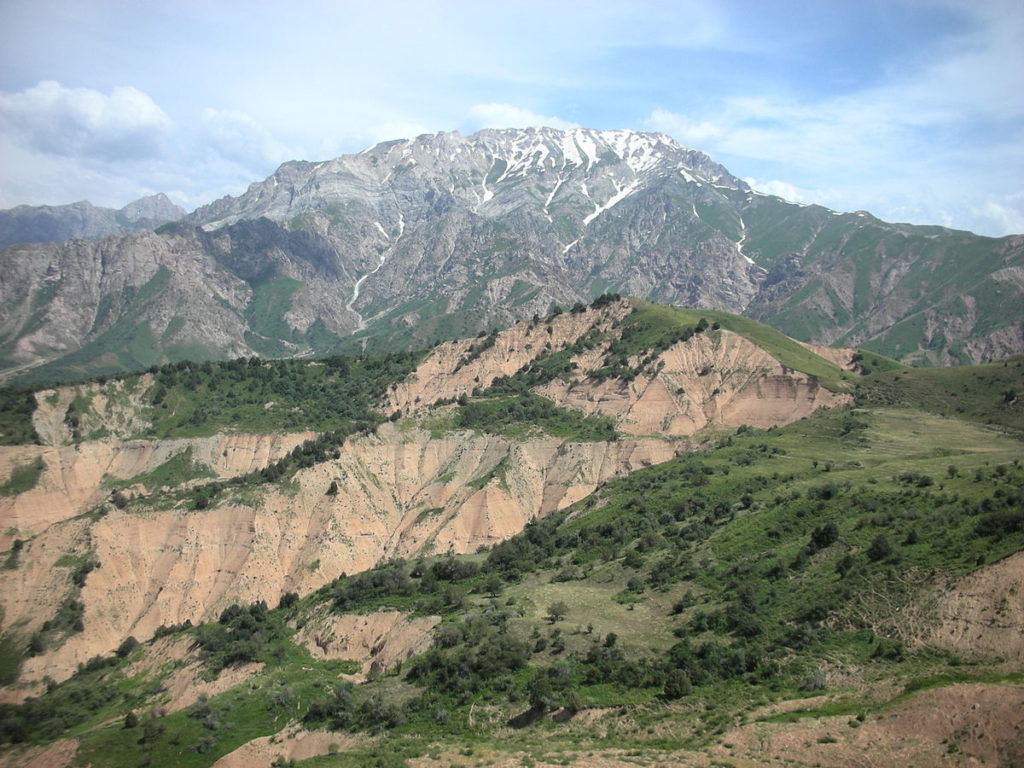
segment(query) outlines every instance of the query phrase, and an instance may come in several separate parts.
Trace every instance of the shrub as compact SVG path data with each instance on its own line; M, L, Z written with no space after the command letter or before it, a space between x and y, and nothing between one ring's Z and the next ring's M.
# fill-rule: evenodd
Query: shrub
M548 606L547 611L547 619L553 624L565 618L569 611L568 605L562 601L558 601Z
M123 658L129 655L139 644L137 640L134 636L130 636L125 638L116 650L115 653L118 658Z
M812 532L810 544L807 548L811 554L826 548L837 541L839 537L839 531L835 524L831 522L817 528Z
M676 700L684 697L690 695L692 688L691 680L684 670L674 669L667 674L663 695L664 698L670 700Z
M879 534L872 542L866 553L867 557L872 561L878 561L889 557L893 552L892 546L888 540L883 534Z

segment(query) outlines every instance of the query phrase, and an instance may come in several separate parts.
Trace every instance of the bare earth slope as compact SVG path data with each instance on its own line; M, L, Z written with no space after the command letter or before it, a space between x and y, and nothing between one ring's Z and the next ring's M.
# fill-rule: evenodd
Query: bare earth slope
M614 417L618 430L635 435L689 436L708 426L778 426L809 415L818 408L848 404L852 397L824 389L813 377L786 367L760 347L740 335L722 330L696 335L665 350L638 376L629 383L617 378L595 379L589 376L600 367L609 342L573 357L573 374L538 387L534 390L562 407ZM560 314L547 323L521 323L496 335L493 346L473 355L474 342L466 340L440 344L407 379L392 390L387 408L407 413L443 400L470 394L477 388L484 389L500 376L510 376L544 352L561 352L585 335L603 335L613 339L622 332L619 323L631 312L629 302L619 301L602 310ZM834 349L828 355L848 364L853 350Z
M39 460L43 462L43 471L35 487L20 495L0 498L0 546L8 547L12 539L34 536L51 524L83 514L110 498L113 481L127 481L151 472L169 460L188 451L193 459L218 477L231 477L257 470L278 459L310 437L311 432L278 435L223 434L210 437L151 441L91 442L70 446L28 446L0 447L0 476L8 476L13 468Z
M1024 661L1024 562L1023 552L979 570L939 590L937 594L937 622L927 640L938 646L995 656L1017 661Z
M852 729L849 716L813 718L793 723L755 723L726 732L713 752L740 765L786 764L796 766L899 768L910 766L1020 766L1024 748L1024 691L1020 685L963 684L919 692Z

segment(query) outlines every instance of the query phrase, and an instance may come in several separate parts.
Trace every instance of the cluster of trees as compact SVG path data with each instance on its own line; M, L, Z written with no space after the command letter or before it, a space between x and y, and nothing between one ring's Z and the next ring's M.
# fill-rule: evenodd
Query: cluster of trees
M592 415L584 416L578 412L558 407L548 400L526 391L515 395L468 401L458 409L455 415L455 426L477 429L493 433L503 433L517 425L526 424L538 426L553 434L577 440L611 441L617 439L614 420L608 417Z
M349 682L342 682L335 687L330 696L312 702L303 718L304 722L316 725L324 725L334 730L366 730L377 731L402 725L405 721L404 709L378 695L369 696Z
M408 374L422 357L422 353L399 353L369 358L330 357L313 362L306 360L264 360L254 357L216 363L181 362L150 369L156 381L148 396L158 414L157 425L166 432L168 419L172 429L213 428L224 426L270 429L308 428L313 429L343 429L355 422L378 422L373 407L386 392L388 386Z
M342 613L386 604L392 607L411 608L423 613L447 613L462 606L469 591L495 595L502 590L502 584L495 574L486 574L476 563L449 556L427 565L422 559L410 564L400 557L390 560L373 569L350 576L344 575L320 590L320 594L331 600L334 610Z
M0 445L34 444L39 442L39 438L35 430L32 420L32 415L35 409L35 401L31 391L22 389L0 388Z
M110 664L92 662L92 666L84 665L80 668L80 673L61 685L50 687L45 695L27 699L20 705L0 703L0 744L44 741L57 738L66 734L68 730L92 717L100 710L118 701L124 706L132 706L138 699L138 692L127 692L121 687L99 683L105 668L110 668Z
M214 674L233 664L262 660L268 654L273 652L273 646L286 638L282 615L268 611L265 601L259 601L246 607L233 605L224 610L216 623L203 624L197 631L196 640L204 655L206 664Z
M474 618L446 628L437 634L434 646L408 666L407 679L421 685L435 694L454 696L464 700L500 679L505 679L524 667L532 654L528 644L508 633L505 623L506 619L496 612L490 619Z

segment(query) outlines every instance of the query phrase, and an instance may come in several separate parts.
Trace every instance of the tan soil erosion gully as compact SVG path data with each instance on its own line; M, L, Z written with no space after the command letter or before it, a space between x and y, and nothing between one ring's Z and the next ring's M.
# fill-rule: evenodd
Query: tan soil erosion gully
M274 606L285 591L309 592L340 575L369 568L383 557L411 555L423 551L463 553L510 537L532 519L577 501L609 477L667 460L676 454L675 444L653 439L606 443L566 443L551 436L520 442L489 435L457 432L436 440L423 430L400 431L388 424L378 434L346 443L338 459L299 472L289 487L265 486L246 499L200 511L183 508L158 509L136 504L92 522L82 518L53 522L25 545L16 570L0 572L0 600L7 626L18 623L28 633L49 618L70 588L66 569L52 567L65 552L91 552L101 565L89 574L81 593L86 631L70 636L60 649L25 661L21 680L66 679L82 661L114 649L124 637L149 638L157 626L214 619L227 605L264 600ZM333 480L347 490L332 497L324 493ZM480 489L468 484L494 474Z
M707 426L774 425L800 419L819 407L844 404L849 396L821 389L813 378L786 368L746 339L722 330L697 335L666 350L646 374L629 383L587 380L586 371L600 364L600 348L580 357L576 381L550 383L538 391L566 407L613 416L631 440L573 443L543 434L520 440L465 431L434 436L410 421L384 425L373 435L346 441L339 458L298 472L292 483L224 493L217 505L203 511L142 500L95 520L79 517L109 495L103 479L129 480L152 470L184 449L222 478L265 467L311 435L222 435L208 438L115 442L116 435L135 435L144 424L138 413L145 384L89 392L91 406L79 424L82 435L105 424L107 438L66 446L65 409L84 389L75 387L40 393L35 423L50 445L0 449L0 478L39 455L46 466L35 488L17 497L0 499L0 528L9 547L11 538L28 539L15 570L0 571L0 599L4 628L15 626L26 636L41 625L71 591L70 569L53 567L64 553L91 554L99 563L81 590L85 631L69 636L61 647L25 661L20 681L63 680L92 655L110 653L127 635L147 640L158 626L214 619L227 605L264 600L272 607L287 590L308 593L340 575L369 568L385 557L468 551L512 537L529 521L576 502L607 479L667 460L690 447L683 438ZM610 334L631 309L625 301L601 309L561 314L548 322L522 323L498 334L493 345L470 359L469 351L480 339L439 344L412 375L392 388L384 411L410 413L490 385L497 376L513 374L547 349L563 349L594 328ZM344 491L326 495L333 480ZM848 363L850 352L835 352Z

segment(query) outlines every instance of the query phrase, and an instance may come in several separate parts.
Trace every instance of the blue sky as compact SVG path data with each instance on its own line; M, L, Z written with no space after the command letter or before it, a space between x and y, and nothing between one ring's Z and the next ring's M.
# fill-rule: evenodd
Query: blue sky
M324 159L384 140L437 131L539 125L658 130L706 153L761 190L842 210L866 209L887 220L943 224L993 235L1024 232L1024 8L1020 0L856 0L740 0L648 2L505 1L338 2L38 0L0 0L0 207L84 200L115 207L150 192L164 191L187 209L244 188L288 159Z

